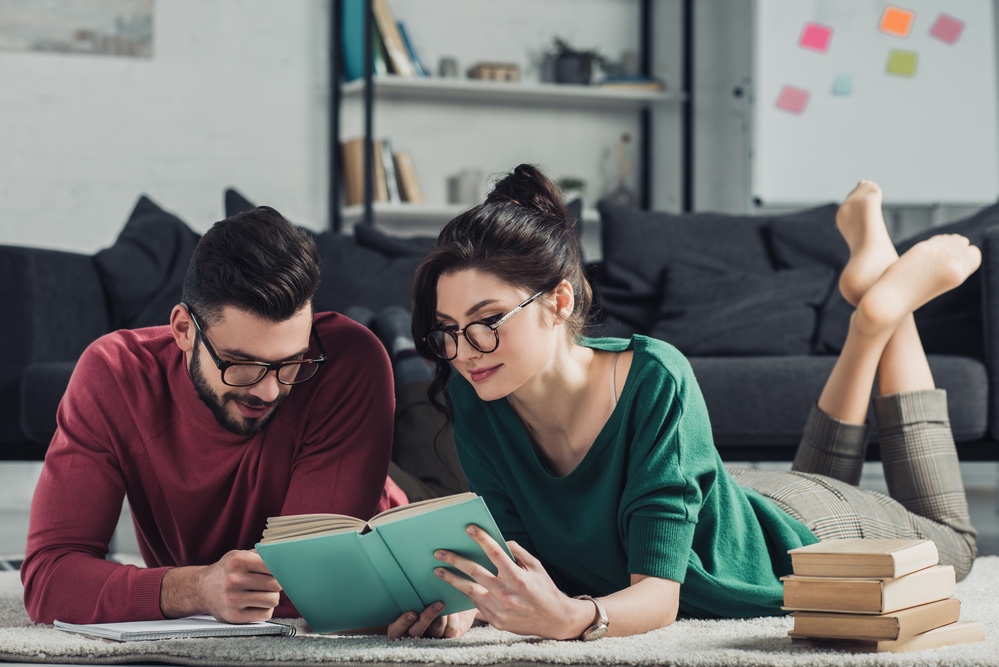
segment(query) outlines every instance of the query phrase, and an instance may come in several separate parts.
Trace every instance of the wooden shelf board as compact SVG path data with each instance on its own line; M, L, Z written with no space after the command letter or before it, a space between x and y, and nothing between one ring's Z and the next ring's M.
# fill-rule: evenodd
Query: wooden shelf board
M668 90L662 91L610 88L592 85L553 84L433 78L412 78L390 75L373 78L375 95L382 97L420 98L424 97L436 101L447 99L457 101L502 102L525 104L541 103L560 104L575 102L586 103L593 106L634 107L683 102L687 96L683 93ZM342 91L345 99L363 96L364 80L355 80L343 85Z

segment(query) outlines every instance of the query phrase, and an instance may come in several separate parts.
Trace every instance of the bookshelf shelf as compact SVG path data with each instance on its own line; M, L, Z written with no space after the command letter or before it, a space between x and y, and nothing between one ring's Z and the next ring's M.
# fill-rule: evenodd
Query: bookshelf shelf
M539 163L554 177L573 177L586 184L584 202L591 204L624 178L638 208L651 208L655 186L673 174L668 163L676 146L684 150L688 139L685 130L692 94L680 88L661 90L637 87L561 84L534 80L508 81L389 74L407 70L385 56L401 51L390 29L383 30L389 0L333 0L331 33L343 36L331 47L331 69L345 74L330 81L330 217L333 230L351 231L357 224L371 224L400 235L432 235L467 206L443 203L454 198L464 175L499 174L521 162ZM594 40L606 40L606 50L637 54L637 71L648 78L667 70L655 57L654 31L664 23L656 18L656 0L636 0L633 6L620 9L610 1L597 12L614 28L614 39L595 29ZM477 42L454 38L440 22L431 20L403 0L395 0L396 22L431 45L448 44L445 55L466 63L479 58ZM393 176L392 154L406 154L426 204L401 203L384 184ZM583 250L589 258L599 254L599 215L594 207L582 211ZM357 126L363 139L371 143L376 168L365 171L362 157L342 155L343 147L358 139ZM538 13L533 0L519 0L506 16L514 24ZM539 26L558 23L575 0L561 0L565 7L540 11ZM487 40L483 47L524 49L525 43ZM434 0L438 10L466 5L462 0ZM473 22L488 14L463 11L461 20ZM539 48L548 38L526 39L527 49ZM345 206L345 181L351 182L349 201L363 203ZM424 57L436 62L443 57L431 48ZM634 28L637 39L620 38ZM360 179L365 194L358 196ZM498 21L492 34L502 31ZM660 133L653 124L668 129Z
M563 105L573 103L587 104L593 107L606 107L624 109L638 109L653 105L679 103L686 100L686 95L681 92L602 87L598 85L578 85L466 80L462 79L455 80L436 78L412 78L389 75L373 77L374 94L381 99L412 99L425 98L437 101L488 102L505 102L513 104L534 105L540 104ZM345 84L342 89L343 99L360 99L364 93L364 81L360 79Z
M471 207L470 206L446 204L439 205L377 202L373 202L373 211L379 227L400 235L424 235L429 233L436 234L446 222ZM362 223L364 218L364 206L359 204L346 207L342 210L342 219L345 229L352 229L354 225ZM595 208L588 208L583 210L583 222L585 226L596 225L599 221L599 214Z

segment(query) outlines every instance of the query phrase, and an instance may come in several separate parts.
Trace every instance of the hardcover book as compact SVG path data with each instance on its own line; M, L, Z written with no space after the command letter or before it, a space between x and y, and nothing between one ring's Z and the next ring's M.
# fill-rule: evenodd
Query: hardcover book
M415 68L409 58L408 50L399 31L398 26L385 0L372 0L372 10L376 24L382 39L387 57L394 73L401 76L410 77L416 76Z
M495 568L465 530L467 525L475 523L506 549L506 544L483 500L474 493L465 493L420 502L387 510L366 522L349 516L330 514L271 517L256 550L298 610L314 631L323 633L386 626L407 611L421 612L434 601L444 602L444 614L471 609L474 605L466 596L434 574L435 567L448 567L433 557L437 549L448 550L474 561L493 572Z
M830 638L880 640L896 640L925 632L958 621L961 603L955 597L880 615L850 613L797 611L791 613L794 624L790 634L794 636L806 636L818 638Z
M781 577L784 584L784 610L840 611L875 614L883 614L954 596L956 584L954 569L948 565L935 565L895 579L882 579L847 577L815 577L792 575Z
M867 652L909 652L957 644L980 642L985 640L984 627L982 623L973 621L959 621L919 634L895 640L820 639L791 635L793 644L811 648L827 648L844 651Z
M291 636L295 634L295 627L269 622L257 622L242 624L232 624L219 621L208 614L181 618L149 621L116 622L88 624L74 624L55 620L54 625L56 630L97 638L119 641L136 641L187 638L222 637L268 635Z
M793 570L795 575L891 578L896 578L939 563L939 555L935 543L929 540L883 539L838 539L824 541L790 550Z

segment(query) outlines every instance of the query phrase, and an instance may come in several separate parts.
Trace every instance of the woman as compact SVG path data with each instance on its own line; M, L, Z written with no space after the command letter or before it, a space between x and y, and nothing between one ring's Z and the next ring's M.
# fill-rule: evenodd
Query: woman
M714 447L706 407L686 359L669 344L637 335L628 340L581 337L591 300L573 227L568 223L557 188L534 167L524 164L497 184L485 202L449 222L416 274L413 331L420 353L437 363L430 396L452 423L458 453L470 486L484 498L509 544L512 560L483 531L468 530L498 568L495 575L455 554L438 551L437 558L470 576L468 580L439 567L437 573L476 603L478 617L505 631L562 639L635 634L672 624L678 612L714 618L781 614L781 576L791 571L787 550L823 539L846 537L928 538L963 578L977 553L942 390L936 390L911 314L917 307L962 283L982 262L979 250L957 235L936 236L898 257L881 218L881 192L874 183L862 181L841 206L836 221L852 252L840 280L841 293L856 307L843 350L809 419L791 471L726 471ZM879 397L875 400L886 479L893 498L857 488L864 456L868 401L876 377ZM458 636L472 624L473 612L437 618L438 608L403 616L389 628L389 635Z

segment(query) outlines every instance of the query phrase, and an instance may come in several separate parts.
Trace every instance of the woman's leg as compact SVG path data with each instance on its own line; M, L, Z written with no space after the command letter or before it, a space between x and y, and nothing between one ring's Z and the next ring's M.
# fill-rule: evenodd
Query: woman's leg
M841 292L859 308L851 320L847 342L811 417L795 465L795 470L823 474L855 484L859 479L866 439L865 421L870 388L876 374L880 396L875 402L885 474L891 498L870 493L870 502L852 499L857 511L851 514L861 535L890 536L892 523L898 528L898 536L928 537L937 543L943 561L955 565L960 577L969 570L976 553L976 534L969 520L967 503L949 422L945 394L936 390L911 311L964 281L981 263L981 253L962 237L940 236L918 245L896 261L880 213L880 193L874 185L862 182L843 205L837 220L851 249L851 259L841 278ZM847 518L828 517L826 524L816 523L817 535L828 526L833 537L836 531L848 528ZM895 500L908 511L907 521L893 521ZM839 496L851 491L841 488Z
M854 334L848 341L818 402L807 419L802 439L795 456L793 469L829 476L855 485L859 483L866 454L868 435L866 419L870 390L884 351L893 346L889 337L883 348L859 345L859 341ZM836 222L850 249L850 259L840 276L840 290L846 301L855 307L870 288L899 257L887 231L881 209L882 197L880 188L872 181L860 181L837 211ZM851 318L850 329L854 329L856 318Z

